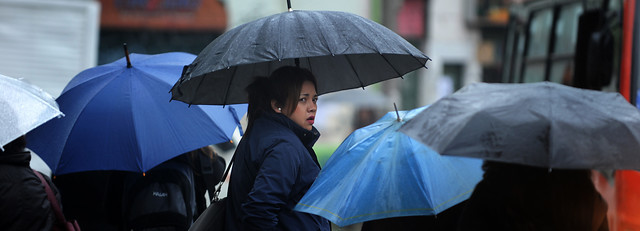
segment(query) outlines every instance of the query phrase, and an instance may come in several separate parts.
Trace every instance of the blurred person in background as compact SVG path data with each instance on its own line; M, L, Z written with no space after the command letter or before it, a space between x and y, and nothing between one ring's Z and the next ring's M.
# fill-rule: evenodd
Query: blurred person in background
M211 146L206 146L186 153L193 171L194 179L194 185L196 200L196 206L197 206L195 218L202 214L207 207L207 198L210 200L216 185L224 180L222 179L226 166L226 162L223 157L218 155ZM204 195L208 192L209 197Z
M595 188L591 179L591 170L585 169L553 169L490 161L485 161L483 167L484 173L483 180L478 183L462 212L458 231L475 230L517 231L521 230L532 231L536 230L545 231L565 230L588 231L608 231L607 210L607 204Z
M26 146L26 139L24 135L3 146L0 153L0 227L4 230L36 231L47 230L52 230L56 223L56 217L42 182L34 172L29 165L31 157L30 152L25 150ZM54 193L59 204L60 199L61 199L57 189L48 177L44 174L42 174Z

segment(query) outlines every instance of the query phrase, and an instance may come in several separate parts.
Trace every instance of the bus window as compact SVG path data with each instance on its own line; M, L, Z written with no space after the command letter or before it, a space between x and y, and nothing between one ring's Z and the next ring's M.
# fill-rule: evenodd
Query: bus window
M526 83L538 82L546 80L544 79L545 67L544 62L537 62L534 64L529 64L526 66L526 70L524 74L523 82Z
M572 85L573 81L573 58L575 54L575 50L577 39L578 18L583 13L582 5L579 1L575 3L566 5L560 8L560 12L556 24L553 56L549 80L550 81L567 85Z
M516 27L518 27L518 23L512 20L508 23L508 29L507 38L505 42L504 57L504 64L502 67L502 73L506 73L502 75L502 82L507 83L514 82L513 78L513 74L511 73L509 68L514 65L514 56L513 52L515 51L514 45L518 39L518 35Z
M572 84L573 74L573 61L569 60L565 60L561 61L558 61L554 62L551 66L550 80L549 81L557 83L559 83L567 85L571 85Z
M549 39L551 31L552 23L552 9L546 9L538 12L533 15L530 26L529 30L530 40L527 52L527 57L538 57L545 56L547 53L549 45Z
M578 22L578 18L583 12L582 8L582 4L578 2L578 3L569 4L561 8L560 15L558 19L556 28L555 33L556 38L554 48L554 54L573 54L574 52L577 40Z
M545 64L549 46L549 40L551 32L553 17L552 9L546 9L534 13L530 21L528 46L526 50L526 61L523 78L523 82L537 82L545 80Z
M514 72L512 73L516 76L515 77L512 82L517 82L517 83L521 82L520 75L522 67L522 61L524 53L525 41L525 35L524 31L520 31L517 38L518 38L515 57L515 60L513 64Z

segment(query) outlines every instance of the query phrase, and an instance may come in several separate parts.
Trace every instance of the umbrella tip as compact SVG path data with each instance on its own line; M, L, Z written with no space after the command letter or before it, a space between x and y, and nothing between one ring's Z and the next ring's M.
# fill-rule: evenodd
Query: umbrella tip
M395 102L393 103L394 105L395 110L397 117L397 121L400 122L403 120L400 118L398 110Z
M123 46L126 59L127 63L127 68L131 68L132 66L130 61L129 54L128 50L127 45L126 43L123 43Z
M291 1L289 0L287 0L287 6L288 12L294 11L293 10L291 6Z

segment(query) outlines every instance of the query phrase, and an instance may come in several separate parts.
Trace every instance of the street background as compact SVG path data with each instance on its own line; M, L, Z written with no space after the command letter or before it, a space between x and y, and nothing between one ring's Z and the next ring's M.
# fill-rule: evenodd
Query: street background
M270 15L286 11L286 0L236 0L232 1L176 0L138 0L134 1L110 0L0 0L0 73L17 78L23 78L57 97L68 82L82 70L114 61L123 57L123 42L127 44L130 53L151 54L175 51L182 51L197 55L204 47L225 31L247 22ZM407 110L433 103L437 99L473 82L499 82L503 38L506 30L508 1L470 0L399 0L307 1L291 0L293 10L326 10L350 12L375 21L398 33L432 59L424 68L408 73L404 77L386 81L365 88L326 94L320 97L316 126L322 135L315 148L320 160L323 164L344 139L354 130L372 123L385 113L394 109L394 102L399 110ZM219 152L228 159L232 150L218 148Z

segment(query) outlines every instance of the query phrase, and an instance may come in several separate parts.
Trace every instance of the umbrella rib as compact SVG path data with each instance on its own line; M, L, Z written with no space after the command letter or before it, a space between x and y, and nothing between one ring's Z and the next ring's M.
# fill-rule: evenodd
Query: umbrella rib
M61 155L57 162L55 168L55 172L52 168L52 173L57 174L59 170L61 166L60 167L60 162L62 158L62 154L64 154L67 147L69 143L68 141L71 136L71 134L75 131L78 124L77 121L78 119L83 117L82 115L86 112L87 106L96 99L97 95L107 86L113 83L117 78L117 77L112 78L106 83L92 96L90 98L84 105L80 110L80 111L75 118L69 131L65 138L62 146L60 150ZM87 83L93 81L98 81L106 75L115 72L123 72L120 70L115 70L111 72L107 72L102 74L97 77L93 78L88 81L83 82L68 90L65 94L74 89L80 88L79 86ZM116 76L118 76L122 73L120 73Z
M396 73L399 77L402 77L403 73L402 75L397 69L387 58L384 54L380 53L380 57L381 55L382 57L385 61Z
M398 75L400 78L404 74L400 74L400 73L387 59L380 51L379 47L375 47L374 51L375 50L379 52L377 53L380 54L384 58L386 62L390 64L390 65ZM416 57L409 52L409 55L413 57L420 65L425 67L426 62L426 60L424 64ZM370 43L375 44L369 37L364 37L368 39ZM359 30L363 33L364 35L364 33L361 28L357 27L355 28ZM427 57L427 61L431 59ZM387 28L383 26L384 28L389 29ZM382 34L384 34L383 32Z
M141 123L136 121L135 110L134 105L134 101L133 97L129 97L130 102L128 104L130 109L129 114L130 112L131 123L135 136L132 138L135 139L135 146L139 154L140 155L136 156L136 160L138 161L137 166L138 166L140 171L144 173L145 172L149 170L150 169L145 169L144 163L143 158L144 160L143 153L143 149L141 146L139 141L140 139L138 135L138 129L136 129L136 124ZM130 82L131 86L129 93L133 96L138 94L134 94L133 89L133 78L129 78L128 81ZM148 77L144 75L149 75L149 73L144 72L140 71L141 75L136 76L135 77L139 79L146 78ZM138 91L140 90L139 88Z
M198 83L194 92L192 95L189 105L190 106L191 106L195 99L195 97L199 91L200 87L201 86L203 81L206 76L206 73L205 75L201 75L203 76L201 77L199 82Z
M307 58L304 60L307 60L308 68L311 73L314 73L313 70L311 62L311 58Z
M361 86L364 90L364 86L365 86L362 81L360 77L351 60L349 56L347 55L345 55L345 57L348 62L350 66L354 72L359 83L360 83L360 88Z
M226 105L227 105L227 100L229 95L229 91L232 84L231 84L235 78L236 75L235 74L237 70L237 66L233 66L233 71L230 78L229 83L227 85L223 101L223 106Z
M375 51L378 53L382 53L379 51L381 51L380 47L377 47L378 43L373 41L369 36L364 36L363 38L367 40L369 42L366 44L370 44L374 46L366 46ZM370 21L365 18L358 16L357 19L364 24L366 24L370 25L375 22ZM360 32L361 34L365 35L369 34L364 31L362 27L356 26L357 24L352 22L353 26L354 25L353 29L354 28ZM385 33L379 30L380 29L374 26L370 26L369 28L375 30L375 32L379 32L376 34L385 34ZM387 27L381 26L385 29ZM360 44L364 45L364 42Z
M320 33L318 37L322 38L323 44L329 51L330 54L331 52L331 55L335 55L334 49L332 49L331 44L327 39L325 35L327 32L322 31L322 33ZM320 26L328 22L320 22L316 20L314 20L315 23L317 28L324 28ZM333 20L327 20L330 25L334 27L336 27L333 25L335 25ZM325 19L328 19L326 16ZM315 19L317 18L312 18Z
M432 59L428 57L426 57L426 61L423 63L421 62L419 58L413 55L411 55L417 62L421 64L421 66L425 68L426 69L428 69L427 65L426 67L426 62L431 61Z

